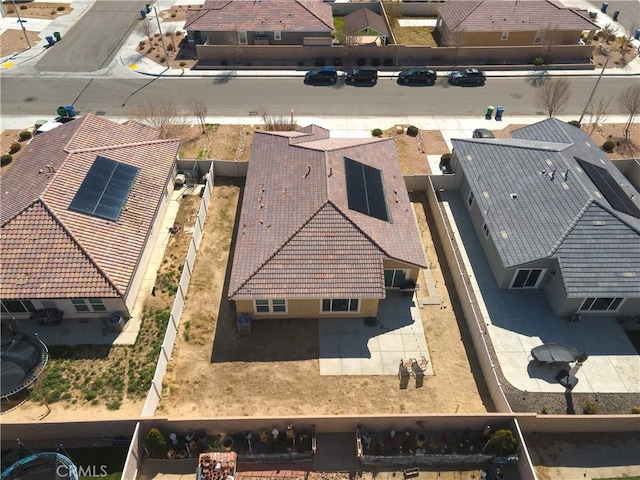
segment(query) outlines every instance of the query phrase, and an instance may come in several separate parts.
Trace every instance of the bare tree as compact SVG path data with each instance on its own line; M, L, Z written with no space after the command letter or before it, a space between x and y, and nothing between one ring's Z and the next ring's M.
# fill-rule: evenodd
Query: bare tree
M170 102L165 103L153 102L147 102L147 103L134 106L129 109L129 117L132 119L158 129L160 132L160 138L180 138L184 133L187 123L188 123L186 113L183 109L174 103Z
M266 111L262 112L263 123L264 121L265 130L270 131L291 131L296 130L297 126L292 109L289 116L285 115L273 115Z
M543 83L537 91L534 101L534 105L545 110L550 118L561 112L567 105L571 95L570 88L570 83L568 79L564 78L554 78Z
M629 116L625 124L624 131L624 140L629 143L631 128L636 117L640 112L640 84L635 83L622 90L617 96L618 104L622 111L628 114Z
M611 97L601 97L596 105L590 102L588 108L588 112L589 117L586 123L586 131L591 136L597 128L599 128L606 120L609 106L611 102Z
M155 31L152 23L149 19L145 18L139 21L136 28L136 32L141 35L146 36L150 42L153 40L153 36Z
M599 38L605 43L609 43L615 40L616 38L615 30L613 26L610 24L606 24L598 33Z
M197 119L198 123L202 130L202 133L206 133L207 130L206 125L207 107L205 102L201 98L193 97L190 100L192 111L194 115Z
M442 37L441 42L443 46L449 47L453 48L453 65L454 67L458 65L458 62L460 50L464 43L463 32L456 28L445 30L444 34Z
M164 27L164 32L166 37L169 37L171 42L172 48L172 50L175 50L175 33L177 29L177 25L170 23L166 23Z
M235 62L238 63L241 61L244 53L244 44L240 44L239 33L235 31L231 31L226 34L226 45L232 46L235 53Z

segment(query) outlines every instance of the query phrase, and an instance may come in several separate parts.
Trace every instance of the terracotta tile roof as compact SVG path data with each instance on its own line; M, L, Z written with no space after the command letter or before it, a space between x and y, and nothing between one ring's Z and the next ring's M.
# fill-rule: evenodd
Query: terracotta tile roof
M70 233L46 207L42 201L38 200L0 229L0 242L2 246L2 267L0 271L0 297L5 298L40 298L44 299L77 297L81 298L92 297L110 298L122 295L73 237Z
M464 31L531 31L557 29L562 30L591 30L599 28L585 16L584 11L577 11L566 8L559 4L545 0L520 0L516 2L509 0L448 0L439 9L439 15L444 21L449 29L456 29Z
M48 227L50 221L41 215L21 218L35 201L40 201L97 268L120 293L126 292L153 223L166 185L172 172L180 142L176 140L160 140L158 131L134 122L121 125L90 114L35 137L20 156L20 162L7 171L2 180L2 229L23 224L27 235ZM72 211L68 208L83 180L98 155L134 166L139 170L120 216L116 222ZM61 285L57 286L60 295L79 296L75 281L69 281L65 295ZM97 288L92 296L100 296L104 291ZM30 295L35 298L40 294L35 287ZM29 276L42 266L36 264ZM4 270L4 248L1 255ZM3 291L3 295L8 296L10 292Z
M333 32L333 16L331 6L320 0L230 0L226 1L212 0L207 0L200 9L187 11L187 20L184 28L188 30L209 31L282 31L315 32Z
M349 14L344 17L344 30L346 35L355 35L367 28L371 28L382 34L389 36L389 32L385 20L383 16L378 14L367 8L361 8Z
M299 132L255 132L244 194L229 289L230 298L258 298L285 291L299 298L307 296L316 298L348 293L357 298L384 298L384 288L381 258L391 258L424 268L426 261L392 139L329 139L327 130L312 125ZM382 170L391 222L386 222L348 209L344 171L344 156ZM308 234L327 226L327 236L315 237ZM345 251L340 254L331 249L331 231L335 236L335 245ZM353 281L345 285L345 267ZM308 279L300 283L300 277L306 271ZM276 278L280 281L279 285L268 284ZM339 256L341 265L335 264ZM312 261L320 263L310 267Z

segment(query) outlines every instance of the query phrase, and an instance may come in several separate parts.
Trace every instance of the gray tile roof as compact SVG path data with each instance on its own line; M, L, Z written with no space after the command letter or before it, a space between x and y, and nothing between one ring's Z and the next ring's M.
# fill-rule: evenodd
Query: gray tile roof
M346 35L355 35L367 28L371 28L384 35L389 36L389 32L385 20L383 16L378 14L367 8L363 7L349 14L344 17L344 30Z
M599 27L586 17L586 12L569 9L551 1L541 0L447 0L439 9L438 14L444 21L449 29L455 29L463 31L532 31L553 29L570 30L594 30Z
M334 29L331 5L319 0L207 0L200 9L189 10L184 28L188 30L209 31L272 31L323 32L330 32Z
M568 295L578 297L609 294L615 296L617 291L632 289L634 281L629 278L629 268L640 278L640 265L638 261L640 249L640 219L614 209L580 166L576 159L582 159L607 170L636 205L640 205L640 194L587 135L579 129L555 119L549 119L513 132L513 139L454 139L453 144L456 157L474 193L474 199L483 215L504 267L514 267L547 258L556 258L559 262ZM612 281L596 281L592 275L601 268ZM610 242L606 255L596 254L594 245ZM592 221L594 215L607 218L603 220L607 228ZM640 282L635 280L635 296L640 296ZM581 243L583 255L576 254ZM587 258L589 250L594 254ZM617 241L624 236L624 242Z
M329 131L311 125L299 132L255 132L241 211L229 289L230 298L236 299L284 297L289 298L320 298L324 297L385 298L382 259L390 258L423 268L426 264L413 213L392 139L329 139ZM344 168L345 156L382 170L391 222L382 221L348 209Z

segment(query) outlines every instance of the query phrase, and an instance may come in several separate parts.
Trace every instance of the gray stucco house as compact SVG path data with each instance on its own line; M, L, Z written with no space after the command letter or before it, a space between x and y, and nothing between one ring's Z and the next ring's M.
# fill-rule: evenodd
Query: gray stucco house
M636 316L640 315L640 194L599 147L580 129L555 119L549 119L512 132L512 138L494 139L454 139L452 163L460 193L465 202L498 286L503 289L539 289L543 290L555 314L561 316L574 314Z

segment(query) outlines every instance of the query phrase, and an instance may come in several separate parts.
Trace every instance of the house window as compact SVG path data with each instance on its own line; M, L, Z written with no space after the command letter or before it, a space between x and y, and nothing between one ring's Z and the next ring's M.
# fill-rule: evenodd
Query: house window
M516 273L514 280L510 288L521 288L525 289L528 288L532 289L537 288L541 279L543 275L544 269L519 269Z
M3 313L26 313L33 312L36 310L31 301L27 300L2 300L1 305L1 309Z
M579 309L579 311L616 311L619 307L623 300L623 298L607 298L602 297L598 298L586 298L582 305Z
M490 238L489 237L489 230L487 224L485 223L487 222L483 223L482 229L486 239Z
M509 36L509 32L502 32L501 40L504 41L506 41L507 40Z
M467 201L468 206L471 208L474 202L474 196L473 191L470 191Z
M406 279L408 275L408 270L402 269L385 269L384 271L385 283L385 287L399 287Z
M238 34L238 43L246 45L248 42L247 36L247 32L245 31L239 31Z
M281 31L274 31L274 40L279 41L281 40Z
M254 301L255 311L256 314L267 313L287 313L286 299L261 299Z
M359 299L322 299L322 307L321 311L324 313L335 312L358 312L359 306Z
M543 41L544 32L540 32L536 32L536 35L534 40L534 44L539 44Z
M76 298L71 300L76 312L103 312L107 310L103 302L100 298L92 298L88 299Z

